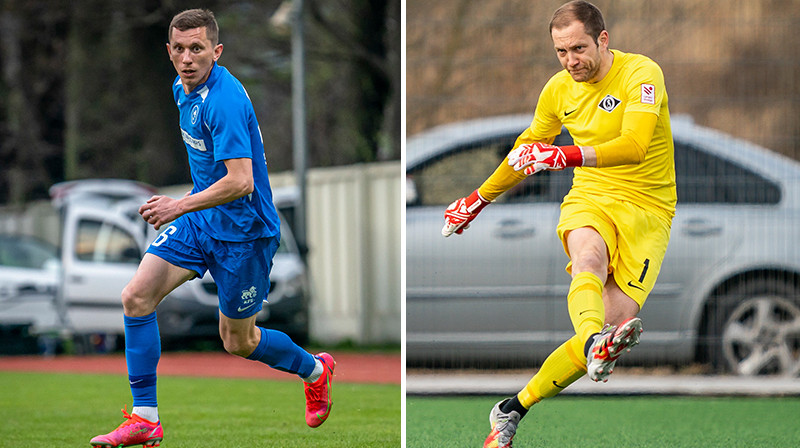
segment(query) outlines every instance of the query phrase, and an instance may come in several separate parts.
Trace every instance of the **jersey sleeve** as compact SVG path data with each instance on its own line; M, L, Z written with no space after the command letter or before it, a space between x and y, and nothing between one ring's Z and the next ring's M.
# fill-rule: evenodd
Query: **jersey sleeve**
M210 132L214 147L214 161L220 161L237 158L252 158L248 126L249 117L247 104L240 98L228 96L229 97L221 97L207 109L204 125Z
M607 167L642 163L645 159L656 125L658 116L645 112L630 112L626 110L623 119L620 136L610 141L594 146L597 157L597 167Z
M626 107L625 112L647 112L658 115L666 91L663 73L658 65L650 59L646 59L630 72L626 81L627 96L629 100Z
M628 101L624 113L619 136L609 141L595 146L598 167L607 167L642 163L645 159L657 122L658 116L666 91L663 73L656 63L651 60L647 59L630 72L625 84Z

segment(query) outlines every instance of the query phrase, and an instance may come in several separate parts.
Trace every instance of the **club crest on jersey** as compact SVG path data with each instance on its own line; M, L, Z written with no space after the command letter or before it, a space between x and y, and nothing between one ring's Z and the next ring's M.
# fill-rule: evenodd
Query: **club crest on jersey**
M609 94L602 99L598 105L599 108L609 113L613 111L621 102L621 100Z
M655 86L651 84L641 84L641 103L655 105Z
M196 125L199 114L199 105L195 104L191 110L191 121L192 125Z

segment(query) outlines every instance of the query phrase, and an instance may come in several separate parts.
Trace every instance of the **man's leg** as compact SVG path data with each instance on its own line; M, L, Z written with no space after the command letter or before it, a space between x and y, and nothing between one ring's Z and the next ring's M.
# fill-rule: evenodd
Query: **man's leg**
M297 345L285 334L279 331L264 329L255 325L256 315L243 319L231 319L220 312L220 334L226 351L232 354L249 359L259 361L276 369L296 374L302 378L307 378L313 374L316 364L315 357Z
M504 442L509 444L516 430L516 425L532 406L543 399L554 396L585 374L587 370L587 351L596 334L600 333L608 318L616 320L631 312L627 301L632 302L638 311L638 305L621 291L607 274L609 257L606 243L598 232L589 226L570 231L566 238L572 262L572 280L568 296L568 309L576 334L551 353L531 380L517 395L497 404L491 413L492 431L484 443L484 447L504 446Z
M155 255L146 253L133 278L122 292L122 301L124 313L126 351L126 359L133 402L131 415L123 410L126 420L120 427L108 434L95 437L89 442L94 446L99 447L135 444L144 444L148 446L158 446L163 435L159 421L157 407L157 365L161 354L160 339L155 310L160 301L171 291L179 285L195 276L194 272L173 265Z
M133 413L154 421L158 420L157 416L156 373L157 365L160 358L160 338L155 309L164 297L178 286L196 275L193 271L176 266L153 254L146 253L135 275L122 292L122 301L124 312L126 347L126 359L133 398Z
M535 403L544 398L553 396L579 378L586 370L585 346L588 340L601 331L605 320L606 308L604 302L604 283L607 279L608 261L608 250L605 242L598 232L589 226L570 231L567 236L567 243L572 261L571 270L573 279L567 296L569 313L576 335L552 352L537 373L520 393L500 409L506 411L516 410L522 415Z
M605 288L603 299L607 310L606 325L602 332L594 336L586 342L587 366L587 372L592 381L607 381L609 376L613 371L617 358L634 346L639 343L639 337L642 331L642 321L636 317L640 309L639 304L620 289L611 274Z
M266 364L273 368L297 375L305 382L306 398L306 421L309 426L316 427L322 424L328 417L332 404L330 391L335 362L329 354L312 355L294 343L288 335L279 331L255 326L256 315L241 319L231 319L220 312L220 335L226 349L229 353Z

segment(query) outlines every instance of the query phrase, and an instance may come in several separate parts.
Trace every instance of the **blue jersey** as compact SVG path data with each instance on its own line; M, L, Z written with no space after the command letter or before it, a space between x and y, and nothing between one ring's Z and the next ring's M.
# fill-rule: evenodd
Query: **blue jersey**
M225 204L186 214L193 224L216 240L240 242L279 235L280 221L272 201L272 194L269 182L261 134L252 104L242 84L225 68L214 63L207 81L197 86L187 95L178 76L173 86L174 97L180 112L180 129L187 150L193 186L192 193L203 191L227 174L224 160L247 157L252 160L254 183L254 191L250 194Z

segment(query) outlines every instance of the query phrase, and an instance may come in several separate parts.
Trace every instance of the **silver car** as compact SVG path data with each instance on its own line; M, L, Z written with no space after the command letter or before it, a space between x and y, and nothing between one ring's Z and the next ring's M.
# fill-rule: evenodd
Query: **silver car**
M530 124L530 115L496 117L444 125L407 139L407 359L411 365L528 365L543 360L555 347L573 334L565 302L570 280L564 269L568 260L555 233L560 202L571 186L572 170L538 173L504 194L482 212L463 235L442 238L443 212L449 203L477 188L498 166L520 132ZM800 375L800 197L800 164L763 148L693 123L688 117L672 117L678 198L671 239L659 278L640 315L645 327L642 344L621 360L622 364L665 363L677 365L708 361L719 370L745 374ZM564 131L555 144L571 144L571 137Z
M57 247L45 241L22 235L0 234L0 354L10 354L29 353L40 349L35 335L56 332L63 324L56 312L56 287L60 269Z

